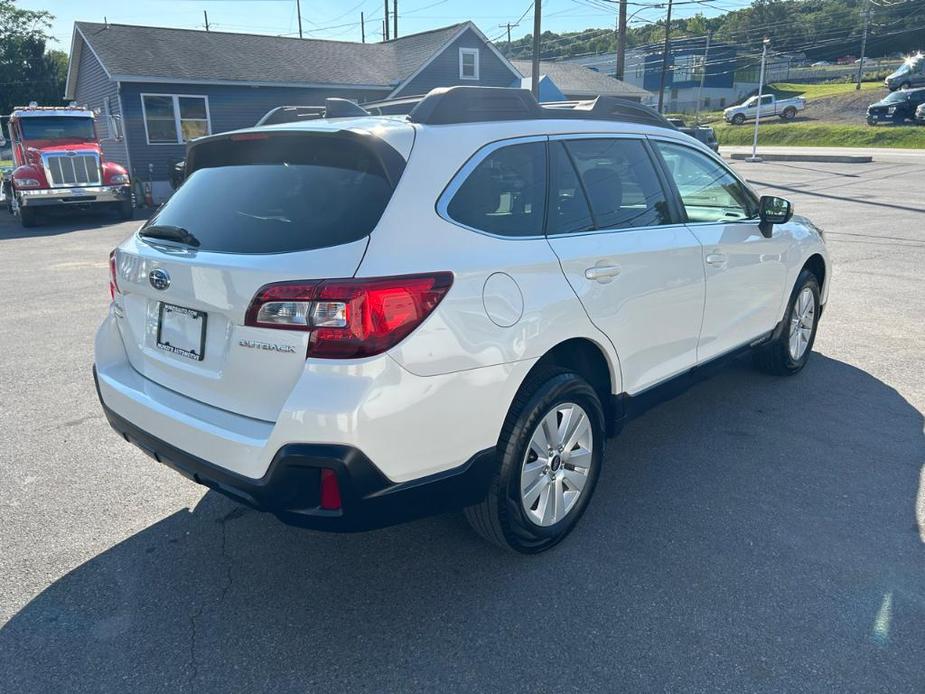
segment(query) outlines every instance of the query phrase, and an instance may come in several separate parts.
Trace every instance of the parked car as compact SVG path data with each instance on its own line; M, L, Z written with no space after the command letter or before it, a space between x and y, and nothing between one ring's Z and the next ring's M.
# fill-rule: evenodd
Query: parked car
M719 152L719 145L715 134L715 130L711 127L698 125L692 127L687 125L682 118L668 118L669 123L675 126L679 131L692 137L703 143L715 152Z
M785 99L778 99L774 94L766 94L761 96L760 117L777 116L784 120L791 120L796 117L797 113L805 109L805 100L802 96ZM723 113L726 121L733 124L740 125L746 121L755 119L758 114L758 96L754 95L739 105L726 108Z
M711 150L675 129L650 108L603 97L568 108L542 108L527 90L455 87L431 91L406 118L364 116L259 127L196 139L188 148L186 181L157 213L110 254L110 308L96 335L94 373L103 410L119 435L202 485L296 525L338 531L368 529L462 507L474 528L491 542L528 554L548 549L567 535L589 505L602 466L605 440L632 416L707 372L704 367L747 351L770 374L795 375L807 363L827 296L829 264L822 232L779 197L759 196Z
M914 117L915 122L920 125L925 125L925 103L918 105Z
M831 65L832 64L828 61L822 60L823 61L818 61L811 64L811 67L823 67Z
M887 76L884 81L884 85L892 91L899 89L909 89L916 86L925 86L925 56L918 54L918 55L907 57L896 71Z
M869 125L874 125L881 122L900 123L914 119L917 107L925 101L925 88L918 88L892 92L879 101L872 104L868 107L866 120Z

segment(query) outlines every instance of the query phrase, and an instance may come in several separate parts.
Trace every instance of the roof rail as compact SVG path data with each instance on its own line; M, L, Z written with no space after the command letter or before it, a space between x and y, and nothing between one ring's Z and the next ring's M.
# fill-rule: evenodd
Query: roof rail
M362 107L372 115L407 115L419 102L425 98L425 95L416 95L392 99L387 99L364 103Z
M323 118L325 108L321 106L280 106L272 109L257 121L256 126L295 122Z
M611 96L599 96L593 100L538 103L530 90L511 88L456 86L431 90L409 113L409 121L424 124L445 124L513 120L554 119L580 119L628 122L675 129L667 119L652 108L627 99Z

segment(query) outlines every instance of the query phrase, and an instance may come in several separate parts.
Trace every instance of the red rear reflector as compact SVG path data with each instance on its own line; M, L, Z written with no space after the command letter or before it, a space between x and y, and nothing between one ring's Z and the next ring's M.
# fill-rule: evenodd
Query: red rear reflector
M245 325L260 327L310 331L308 356L323 358L357 358L375 355L390 349L414 331L434 310L449 290L453 280L451 272L383 278L290 282L267 285L258 291L245 316Z
M324 510L339 510L341 507L341 499L338 481L335 471L328 468L322 468L320 472L320 508Z
M109 253L109 289L112 300L119 291L117 281L115 249Z

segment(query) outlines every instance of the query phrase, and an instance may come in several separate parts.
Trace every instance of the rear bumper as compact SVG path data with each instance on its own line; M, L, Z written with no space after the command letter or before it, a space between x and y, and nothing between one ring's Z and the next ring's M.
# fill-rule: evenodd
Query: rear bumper
M408 482L393 483L358 449L345 445L323 444L287 444L278 450L264 476L258 479L249 478L183 451L143 430L112 411L103 400L99 390L99 380L94 366L94 378L102 407L111 426L127 441L137 446L150 456L196 482L252 508L271 513L287 524L327 531L352 532L374 529L454 510L476 503L484 498L496 467L495 448L481 451L457 468ZM341 508L337 510L320 509L320 475L323 468L333 470L337 478L341 499Z
M121 185L119 186L103 186L26 190L18 191L20 203L23 207L56 206L119 202L124 201L131 198L131 185Z

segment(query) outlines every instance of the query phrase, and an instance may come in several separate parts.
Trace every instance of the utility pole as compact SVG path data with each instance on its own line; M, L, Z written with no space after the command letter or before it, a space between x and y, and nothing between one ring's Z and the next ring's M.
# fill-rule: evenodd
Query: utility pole
M389 34L389 0L384 0L384 40L388 41L390 37Z
M758 129L760 120L761 102L762 98L766 59L768 47L770 43L770 39L765 37L763 41L763 46L759 79L759 84L757 101L756 106L756 116L754 130L752 156L745 161L754 162L760 162L763 160L757 154Z
M300 0L296 0L297 10L297 17L299 33L299 39L303 38L303 30L301 16Z
M364 12L361 11L361 37L362 43L365 43L365 23Z
M211 29L210 28L207 11L203 11L205 23L205 29L207 32Z
M511 30L512 26L510 22L509 23L498 25L500 29L506 27L507 35L507 40L506 57L510 58L511 50Z
M703 63L701 67L701 76L699 85L695 119L695 124L699 125L699 114L702 104L702 94L708 62L709 50L713 31L708 29L703 59Z
M667 64L669 52L670 38L670 29L672 6L672 0L668 0L667 15L665 26L665 34L663 52L663 58L660 77L660 84L658 98L658 112L663 114L664 93L667 71Z
M383 42L387 40L386 35L386 24L385 19L381 20L381 24L382 40Z
M537 100L539 100L539 73L540 51L541 19L541 0L535 0L534 5L533 49L532 54L532 64L531 87L532 92Z
M393 0L393 38L398 39L398 0Z
M865 58L866 48L871 12L871 0L867 0L864 16L864 26L862 38L860 61L858 68L856 80L856 90L860 90Z
M627 20L627 8L628 0L620 0L617 22L617 37L616 54L615 77L620 80L624 79Z

